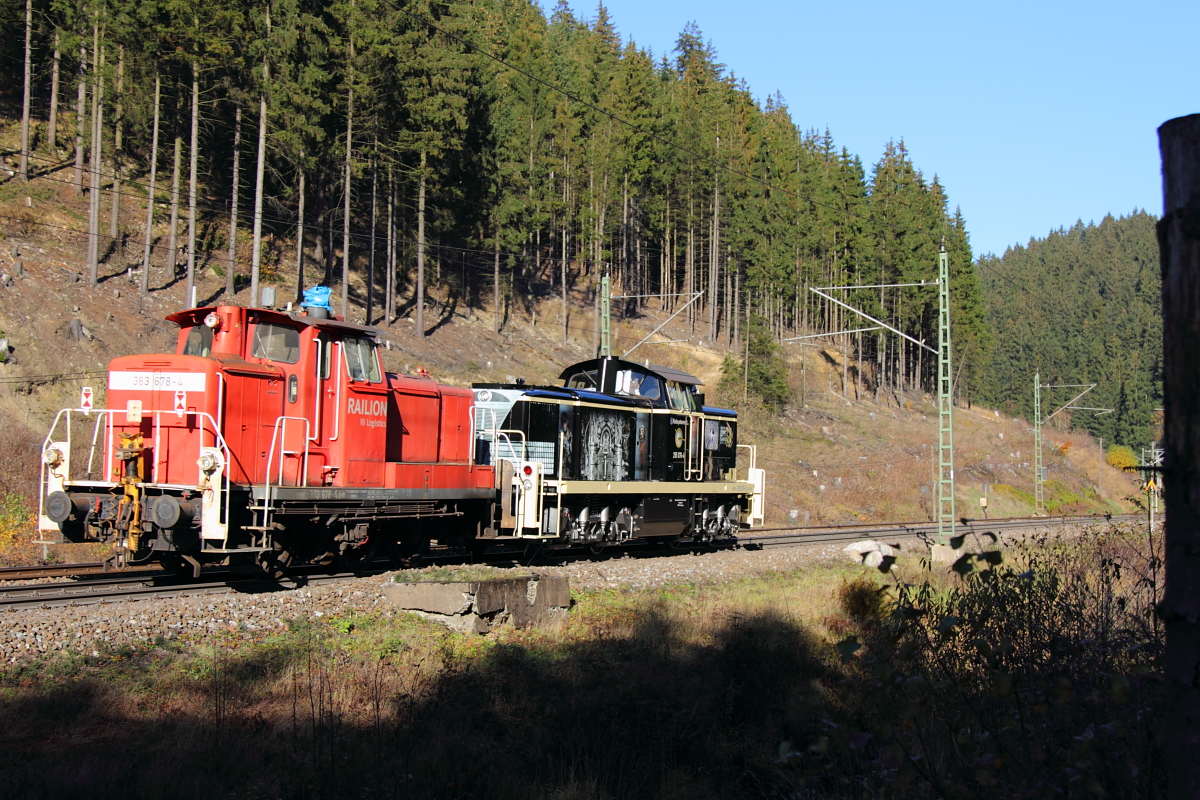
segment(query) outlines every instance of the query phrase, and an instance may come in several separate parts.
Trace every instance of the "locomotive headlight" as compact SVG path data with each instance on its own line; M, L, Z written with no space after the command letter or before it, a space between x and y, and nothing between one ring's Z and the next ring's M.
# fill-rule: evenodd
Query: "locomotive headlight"
M50 447L45 450L42 455L42 460L45 465L49 467L55 467L63 462L63 454L57 447Z
M525 491L532 491L534 487L533 481L528 479L524 479L522 483L523 487Z
M197 463L200 469L206 473L210 473L217 469L219 465L219 461L215 455L211 453L205 453L198 458Z
M209 313L204 320L204 324L211 329L215 330L220 326L221 320L220 316L214 313Z

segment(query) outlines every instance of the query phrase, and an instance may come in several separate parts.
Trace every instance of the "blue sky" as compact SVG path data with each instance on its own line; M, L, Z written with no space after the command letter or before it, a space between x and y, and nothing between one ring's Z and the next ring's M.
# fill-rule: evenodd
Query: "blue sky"
M936 173L947 189L952 208L961 205L976 254L996 253L1082 219L1084 223L1141 209L1161 214L1161 178L1156 128L1168 119L1200 111L1200 48L1194 41L1200 26L1200 1L1076 2L1005 0L998 2L854 2L794 3L759 0L607 0L606 5L620 34L657 54L670 53L684 24L694 20L726 66L745 80L759 100L779 90L801 129L830 129L836 143L861 157L869 172L889 139L904 139L915 164L929 180ZM578 16L594 20L597 5L585 0L571 3Z

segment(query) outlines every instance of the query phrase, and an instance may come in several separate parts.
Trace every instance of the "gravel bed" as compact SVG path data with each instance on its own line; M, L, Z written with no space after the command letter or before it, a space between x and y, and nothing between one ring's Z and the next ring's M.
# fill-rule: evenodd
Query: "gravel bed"
M255 640L286 628L291 621L313 620L350 611L392 613L380 591L381 584L393 579L391 573L270 593L246 594L232 593L104 602L91 605L12 609L0 613L0 662L14 663L22 658L68 649L97 656L105 649L124 645L145 646L159 638L197 642L229 642ZM845 561L844 543L826 543L751 551L743 550L635 558L631 556L574 562L562 566L535 570L567 575L574 590L599 590L621 588L636 590L675 584L723 582L774 571L792 571L804 566Z

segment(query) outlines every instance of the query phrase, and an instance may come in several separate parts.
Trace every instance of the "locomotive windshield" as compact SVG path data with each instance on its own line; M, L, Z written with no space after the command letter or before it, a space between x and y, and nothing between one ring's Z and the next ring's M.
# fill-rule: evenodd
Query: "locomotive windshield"
M570 377L566 385L569 388L575 389L598 390L597 375L597 370L589 370L576 373Z
M251 353L252 357L268 359L272 361L289 364L297 363L299 359L299 350L300 338L298 329L281 325L259 322L255 326Z
M204 325L196 325L189 329L181 355L208 357L211 351L213 339L213 329Z
M667 381L667 391L671 408L683 411L690 411L695 410L694 400L694 396L690 387L673 381Z
M662 382L660 378L635 370L621 370L617 372L616 389L618 394L638 396L652 400L658 400L663 397Z
M382 379L374 343L368 339L356 337L345 337L344 342L345 357L349 378L354 381L363 381L377 384Z

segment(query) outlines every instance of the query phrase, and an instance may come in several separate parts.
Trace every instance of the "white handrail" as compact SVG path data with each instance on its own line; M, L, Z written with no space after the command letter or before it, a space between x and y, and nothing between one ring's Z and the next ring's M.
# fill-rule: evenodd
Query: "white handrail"
M326 379L322 378L323 341L318 330L313 337L316 352L315 395L315 407L314 411L315 417L312 429L312 435L308 441L315 441L320 437L321 425L321 410L323 402L324 383Z
M344 358L344 347L343 342L333 342L333 346L337 348L338 357L334 359L334 363L331 367L331 376L335 383L336 390L334 415L335 433L327 440L330 442L336 441L340 435L341 397L341 359Z

